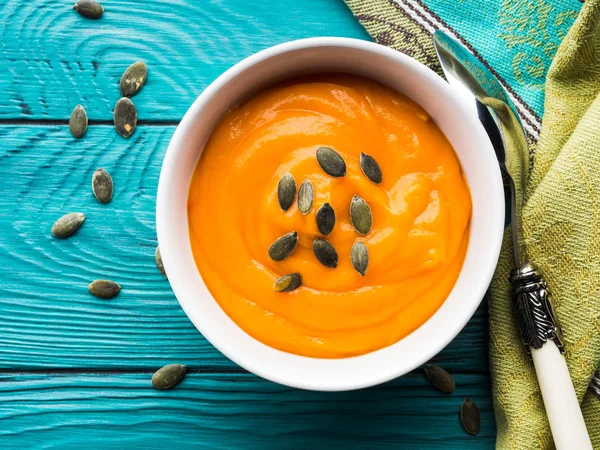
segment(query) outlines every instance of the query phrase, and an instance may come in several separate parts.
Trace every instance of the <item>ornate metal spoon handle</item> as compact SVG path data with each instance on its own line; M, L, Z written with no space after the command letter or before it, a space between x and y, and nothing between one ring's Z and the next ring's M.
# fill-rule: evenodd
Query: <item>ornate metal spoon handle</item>
M592 449L591 445L578 401L563 354L564 348L560 327L553 313L550 293L547 285L539 269L531 263L525 263L513 270L510 277L511 289L515 312L523 340L532 358L557 450L584 449Z
M554 315L551 303L551 296L546 283L540 271L534 264L527 262L512 271L510 277L511 291L516 315L522 338L527 348L539 349L549 340L553 340L559 350L564 354L564 346L560 327Z

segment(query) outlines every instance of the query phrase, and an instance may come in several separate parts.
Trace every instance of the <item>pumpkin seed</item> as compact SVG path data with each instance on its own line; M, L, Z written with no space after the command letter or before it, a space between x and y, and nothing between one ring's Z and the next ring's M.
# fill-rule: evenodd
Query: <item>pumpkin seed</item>
M117 101L114 110L114 124L118 133L127 139L134 131L137 124L137 114L136 109L132 101L128 97L123 97Z
M157 246L155 253L155 259L156 265L160 272L164 277L168 279L162 260L161 255L160 248Z
M314 199L314 189L312 183L306 178L301 185L298 191L298 208L301 213L305 215L309 213L312 207Z
M365 275L368 265L369 260L367 247L364 243L360 241L356 241L353 245L351 249L351 261L353 266L357 272L363 276Z
M424 366L425 375L434 386L441 391L447 393L452 393L455 389L455 382L452 376L444 369L436 365L428 364Z
M89 284L89 289L90 293L97 297L104 299L111 299L118 295L121 290L121 286L113 281L107 280L96 280Z
M60 238L65 238L71 235L80 228L85 219L85 214L76 212L78 213L69 213L63 216L56 220L52 227L51 231L54 236Z
M477 435L480 430L480 414L479 410L477 406L470 397L465 397L465 398L461 405L460 412L460 417L462 425L466 432L472 435Z
M172 388L180 382L185 376L187 369L186 365L176 364L169 364L156 371L152 377L151 383L154 388L163 390Z
M113 183L112 179L110 175L105 169L99 168L94 173L92 179L92 188L94 195L99 202L104 203L108 203L112 199L113 193Z
M334 150L328 147L320 147L316 153L317 160L322 169L328 174L334 177L343 177L346 173L346 165L344 159Z
M338 255L335 249L328 241L321 239L316 239L313 243L313 250L315 255L321 264L327 267L336 268L338 264Z
M321 234L326 235L330 234L334 227L336 219L334 210L329 203L325 203L317 212L316 216L316 220L319 231Z
M78 104L73 110L70 117L69 122L69 129L72 135L76 138L81 138L85 133L87 129L88 123L88 119L87 114L83 106Z
M103 15L104 9L100 4L95 1L91 0L79 0L72 8L80 14L80 15L90 19L98 19Z
M350 216L352 224L358 233L364 235L368 234L372 226L372 215L371 210L367 202L360 197L355 195L352 199L350 207Z
M286 234L278 238L270 247L268 251L270 258L276 261L280 261L286 259L295 249L297 245L298 235L295 231Z
M137 61L129 66L123 74L120 80L120 88L121 92L124 97L132 97L140 91L145 82L147 75L147 67L145 63L141 61Z
M278 184L278 201L280 206L283 211L287 211L292 205L296 195L296 185L294 177L289 173L283 175Z
M360 165L362 170L366 177L374 183L377 184L381 183L382 179L382 173L379 165L375 159L369 155L362 153L360 155Z
M302 279L300 274L296 273L291 274L282 276L277 279L273 284L273 289L277 292L288 292L296 289L301 286Z

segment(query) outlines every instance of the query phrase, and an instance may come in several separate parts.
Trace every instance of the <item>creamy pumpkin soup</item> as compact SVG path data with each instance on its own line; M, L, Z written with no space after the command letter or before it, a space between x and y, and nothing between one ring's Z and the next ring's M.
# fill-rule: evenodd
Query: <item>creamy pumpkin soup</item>
M471 196L452 146L426 112L406 96L366 79L344 75L326 75L275 86L224 115L207 143L193 175L187 206L192 250L202 278L222 309L249 335L276 349L310 357L335 358L359 355L391 345L422 325L443 303L457 280L467 249L471 208Z

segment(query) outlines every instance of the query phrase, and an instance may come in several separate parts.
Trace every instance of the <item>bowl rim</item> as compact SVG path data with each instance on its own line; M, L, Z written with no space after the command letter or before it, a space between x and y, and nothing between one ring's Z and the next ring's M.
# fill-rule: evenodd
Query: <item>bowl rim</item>
M472 292L473 298L480 298L464 307L451 329L445 335L423 349L420 358L411 358L412 369L407 370L404 364L387 364L379 370L366 370L361 373L368 373L369 377L347 377L342 381L334 383L283 375L281 371L260 366L228 344L214 335L191 309L186 288L177 281L177 276L168 278L173 291L183 310L200 333L217 349L236 364L248 371L268 380L287 386L316 391L341 391L365 388L386 382L410 372L429 360L447 346L458 334L471 318L483 299L493 275L500 252L504 226L504 193L500 171L487 135L474 114L469 125L474 127L474 133L478 135L476 139L482 139L483 151L488 151L490 157L486 159L487 169L497 173L489 182L490 195L498 201L498 208L492 208L494 216L491 221L493 230L489 243L489 264L478 272L480 282ZM433 71L408 55L376 43L352 38L334 37L315 37L296 40L276 45L258 52L235 64L216 79L201 93L186 112L171 139L162 164L158 187L156 205L156 220L157 234L164 266L168 268L177 266L177 261L170 251L172 243L168 230L170 226L166 213L170 186L176 173L175 168L179 149L188 130L198 118L204 104L229 83L234 78L255 65L278 55L298 50L323 47L340 47L373 52L409 66L423 77L428 84L443 91L453 99L454 104L467 119L472 112L458 93ZM292 356L296 360L318 360L324 367L331 361L362 359L369 363L369 356L391 347L387 347L362 355L338 359L312 358L281 351L256 341L274 352ZM439 313L440 308L423 324L399 342L407 339ZM228 318L243 332L239 325ZM210 293L212 300L219 304ZM246 333L250 339L256 339Z

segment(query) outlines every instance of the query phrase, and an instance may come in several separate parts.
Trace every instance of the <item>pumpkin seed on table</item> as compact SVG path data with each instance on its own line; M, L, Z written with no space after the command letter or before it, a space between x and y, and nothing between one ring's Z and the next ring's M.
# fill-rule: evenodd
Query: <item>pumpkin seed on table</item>
M159 246L157 246L155 253L155 259L156 265L160 272L164 277L168 279L162 260L162 259Z
M353 266L358 273L363 276L365 275L368 265L369 260L367 247L364 243L360 241L356 241L353 245L351 249L351 261Z
M87 129L88 123L88 119L87 114L83 106L78 104L73 110L70 116L69 123L69 129L71 133L75 138L79 138L83 137Z
M316 216L316 220L319 231L321 234L326 235L330 234L334 227L336 219L334 210L329 203L325 203L317 212Z
M289 173L283 175L278 184L278 202L282 210L286 211L290 208L294 201L296 194L296 185L294 177Z
M461 405L460 412L460 417L462 425L466 432L472 435L477 435L480 430L480 414L479 410L477 406L470 397L465 397Z
M187 366L179 364L169 364L159 369L153 374L151 382L154 388L164 390L172 388L180 382L184 377L187 370Z
M285 275L278 278L273 284L273 289L277 292L288 292L296 289L301 286L302 280L301 275L297 273L293 273L291 274Z
M85 215L82 213L77 212L73 213L69 213L64 215L54 222L51 231L54 236L60 238L65 238L70 236L78 230L83 223L85 219Z
M377 184L381 183L382 179L382 173L379 165L375 159L369 155L361 152L360 157L360 165L363 172L368 179L374 183Z
M79 0L73 7L74 10L78 12L82 16L91 19L98 19L103 15L104 9L98 2L91 0Z
M94 173L92 179L92 187L93 193L96 198L99 202L104 204L108 203L112 199L113 193L113 183L112 178L108 172L102 168L98 168Z
M120 285L112 281L108 280L96 280L89 284L89 290L91 294L97 297L104 299L111 299L120 293L121 289Z
M313 251L320 263L327 267L332 268L336 268L338 264L338 255L335 249L328 241L321 239L316 239L313 243Z
M269 248L268 252L271 259L275 261L280 261L286 259L295 249L297 245L298 233L294 231L286 234L278 238Z
M114 124L117 131L122 137L128 138L135 130L137 123L137 114L136 109L132 101L128 97L123 97L117 101L114 110Z
M321 147L317 149L316 156L318 162L322 169L328 174L334 177L341 177L345 176L346 172L346 165L344 159L334 150L328 147Z
M372 215L371 210L367 202L360 197L355 195L352 199L350 207L350 216L352 224L358 233L364 235L368 234L372 226Z
M424 365L424 371L426 376L433 385L439 390L445 393L452 393L455 389L455 382L452 376L444 369L436 365L430 364Z
M300 212L304 215L308 214L312 207L314 199L314 189L312 183L306 178L301 185L298 191L298 208Z
M141 89L146 81L147 73L147 67L145 63L141 61L137 61L129 66L123 74L120 80L120 91L124 97L131 97L137 94Z

